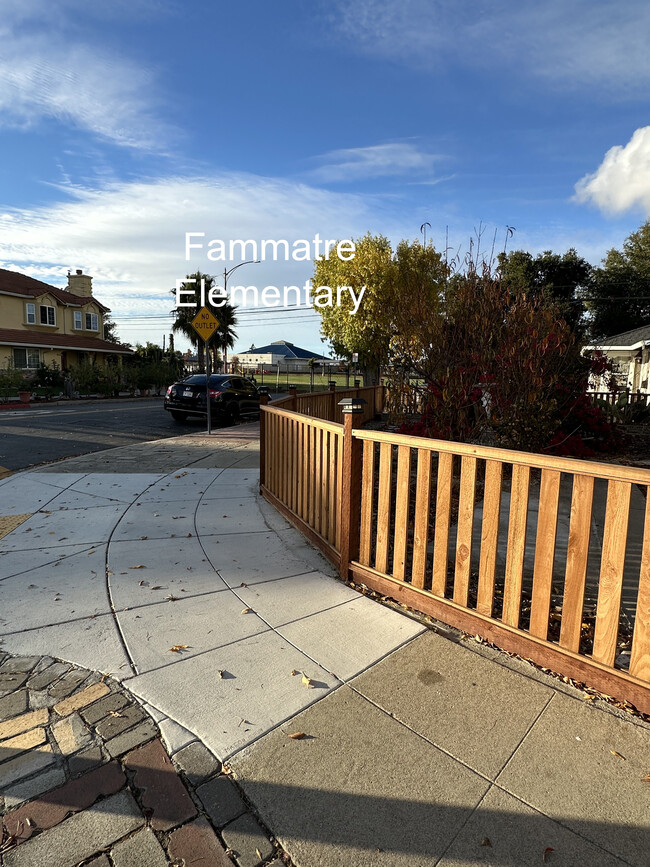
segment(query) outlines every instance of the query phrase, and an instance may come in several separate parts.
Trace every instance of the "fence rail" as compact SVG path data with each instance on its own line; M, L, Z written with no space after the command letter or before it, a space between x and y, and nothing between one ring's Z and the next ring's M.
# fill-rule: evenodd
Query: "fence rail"
M335 563L344 579L350 578L461 629L480 636L541 665L623 699L650 714L650 470L400 435L356 427L358 417L346 414L343 425L331 395L322 395L317 402L306 395L288 409L290 398L262 408L261 492L301 529ZM366 407L379 408L384 391L376 388ZM316 418L303 414L309 410L321 414Z

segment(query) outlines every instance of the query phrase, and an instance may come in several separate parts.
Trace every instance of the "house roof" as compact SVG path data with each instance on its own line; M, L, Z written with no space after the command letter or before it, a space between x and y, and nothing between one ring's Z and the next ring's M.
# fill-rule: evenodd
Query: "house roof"
M0 269L0 294L6 293L12 295L37 298L47 293L53 296L63 304L69 306L83 306L92 301L100 307L103 311L108 312L109 308L104 305L92 296L78 296L64 289L58 288L15 271Z
M586 348L593 349L634 349L642 347L645 342L650 341L650 323L637 328L621 333L615 335L604 337L599 343Z
M115 344L99 338L57 333L47 333L25 330L0 328L0 345L21 347L32 346L43 348L57 348L125 355L132 354L133 350L121 344Z
M271 354L287 358L302 359L306 360L311 359L315 359L329 361L333 360L324 356L306 349L297 346L287 341L276 341L262 347L254 347L245 352L237 353L238 357L249 355Z

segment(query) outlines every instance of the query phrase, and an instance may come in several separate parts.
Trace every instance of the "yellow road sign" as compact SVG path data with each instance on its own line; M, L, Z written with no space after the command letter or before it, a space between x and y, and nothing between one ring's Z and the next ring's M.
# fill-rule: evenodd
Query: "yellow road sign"
M192 325L201 338L206 342L213 336L220 324L217 319L207 307L203 307L192 321Z

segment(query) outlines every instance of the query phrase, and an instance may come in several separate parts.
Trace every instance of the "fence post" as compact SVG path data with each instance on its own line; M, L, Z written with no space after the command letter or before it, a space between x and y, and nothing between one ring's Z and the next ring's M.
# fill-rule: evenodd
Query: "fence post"
M260 396L260 488L265 486L266 466L266 451L265 447L266 435L266 413L263 408L269 403L269 394L264 394Z
M291 410L296 411L297 405L297 399L296 401L297 394L297 390L296 386L289 386L289 394L292 399L290 405Z
M336 391L336 383L331 381L330 382L329 387L330 393L331 391L329 421L336 421L336 409L337 405L336 396L335 389Z
M358 558L359 550L362 455L363 442L353 436L354 428L359 427L363 420L363 415L349 412L344 414L342 473L342 488L340 506L341 514L340 529L340 556L339 573L344 580L348 580L349 562Z

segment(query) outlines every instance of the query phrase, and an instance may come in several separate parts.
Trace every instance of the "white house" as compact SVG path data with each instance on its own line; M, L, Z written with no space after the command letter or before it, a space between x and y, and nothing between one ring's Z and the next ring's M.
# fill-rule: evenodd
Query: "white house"
M308 372L310 360L320 364L337 364L335 360L306 349L299 347L283 339L261 347L252 346L250 350L236 353L239 365L248 370L276 368L279 364L282 371Z
M619 389L628 389L633 392L650 393L650 323L623 333L604 338L601 343L584 347L584 351L595 350L600 350L613 362L613 374ZM592 391L609 391L607 377L598 377L592 384Z

